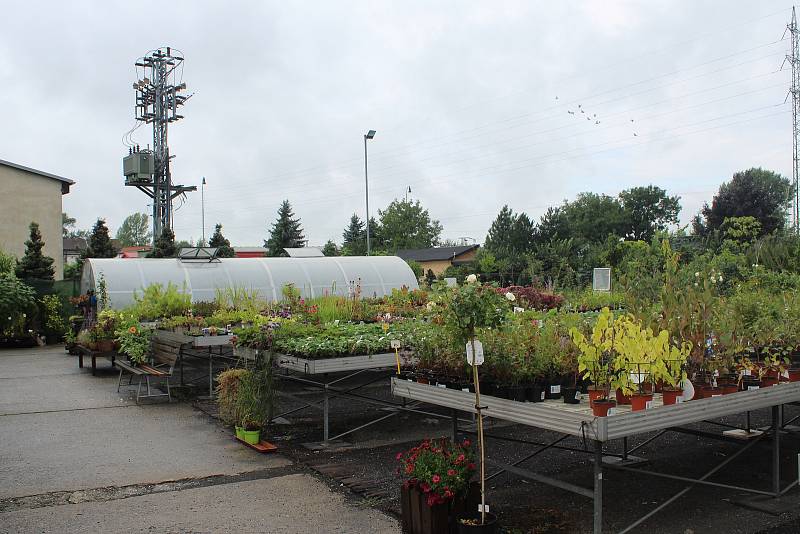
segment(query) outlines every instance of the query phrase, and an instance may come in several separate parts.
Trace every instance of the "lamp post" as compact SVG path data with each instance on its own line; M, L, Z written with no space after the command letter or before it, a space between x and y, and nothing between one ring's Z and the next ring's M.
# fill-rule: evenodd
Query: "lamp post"
M205 229L204 206L204 187L206 184L206 180L203 176L201 184L201 217L202 231L201 229L202 236L202 240L203 246L207 246L205 239Z
M370 227L369 204L368 179L367 150L367 140L375 138L376 130L369 130L364 136L365 167L366 215L366 230L367 252L367 256L369 256L371 251L370 240Z

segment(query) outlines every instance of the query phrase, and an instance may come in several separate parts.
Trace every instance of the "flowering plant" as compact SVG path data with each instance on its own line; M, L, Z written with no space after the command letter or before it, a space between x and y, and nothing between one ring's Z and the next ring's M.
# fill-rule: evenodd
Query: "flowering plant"
M128 321L120 321L126 324L116 331L117 340L120 344L120 352L127 355L130 361L136 364L144 364L150 351L150 342L152 335L152 330L144 328L137 321L133 320Z
M438 440L426 440L407 451L397 453L396 458L400 465L397 470L398 474L405 478L404 487L417 486L425 495L428 506L446 503L458 496L466 496L469 481L476 468L469 440L454 444L444 437Z

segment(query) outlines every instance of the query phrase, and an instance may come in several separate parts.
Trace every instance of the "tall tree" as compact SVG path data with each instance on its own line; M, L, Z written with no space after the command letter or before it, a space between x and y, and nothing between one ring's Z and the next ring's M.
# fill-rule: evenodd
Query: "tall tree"
M16 266L16 276L23 281L31 281L44 280L53 281L55 272L53 267L54 259L44 255L43 250L45 243L42 238L38 223L31 221L29 238L25 243L26 249L24 255L19 261Z
M720 229L726 218L752 216L761 224L761 235L770 234L777 230L784 228L791 199L791 184L788 179L775 172L759 168L752 168L734 174L730 182L723 183L714 197L711 205L705 204L702 210L703 219L696 217L693 224L695 233L703 235Z
M82 258L111 258L116 256L117 252L112 245L108 229L103 218L98 218L88 238L87 248L82 255Z
M148 255L149 258L168 258L175 257L177 253L177 248L175 242L175 237L173 231L169 228L163 228L160 236L156 239L153 250Z
M264 242L270 256L286 256L284 248L297 248L305 246L306 240L303 234L300 218L295 218L293 211L288 200L284 200L279 208L277 220L272 226L269 239Z
M624 212L627 237L639 240L650 241L656 232L665 230L669 224L677 224L681 207L679 202L680 197L667 195L665 190L650 184L648 187L641 186L628 189L621 192L619 198Z
M516 284L519 273L528 265L526 257L533 249L535 225L525 213L516 214L505 204L493 222L489 230L479 264L483 268L490 268L501 275L502 279Z
M588 192L579 194L574 201L562 205L562 212L572 236L587 241L595 243L604 241L610 235L623 236L626 232L626 224L625 215L621 203L616 199L607 195ZM562 238L571 236L559 236Z
M143 213L134 213L126 217L116 234L116 238L123 247L148 245L152 240L152 233L150 230L148 215Z
M364 255L366 251L366 235L365 224L355 213L351 217L349 225L344 231L342 235L343 239L343 254L348 255Z
M339 256L339 250L335 243L331 240L328 240L322 249L324 256L328 257Z
M431 219L428 210L423 208L418 200L413 202L408 200L394 200L385 210L379 211L380 226L377 233L380 241L389 252L394 252L399 249L429 248L437 245L443 228L438 220Z
M209 247L218 247L217 256L220 257L227 258L234 257L234 249L231 247L230 242L222 233L222 225L218 222L215 227L215 230L209 242Z
M66 212L62 212L62 229L63 237L70 237L70 232L74 231L76 223L76 219L69 216Z

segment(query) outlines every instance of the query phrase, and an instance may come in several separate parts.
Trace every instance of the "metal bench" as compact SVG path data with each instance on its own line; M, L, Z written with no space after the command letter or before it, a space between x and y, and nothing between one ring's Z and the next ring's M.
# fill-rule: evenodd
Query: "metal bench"
M122 374L127 371L131 376L128 384L132 384L133 377L138 375L138 383L136 401L138 405L140 398L160 397L167 396L171 402L171 394L169 380L180 357L183 345L169 340L163 340L155 336L151 342L151 353L153 364L141 364L135 365L119 360L115 363L120 370L117 392L121 388ZM167 389L167 393L151 393L150 378L158 378L163 379ZM141 395L142 378L144 378L146 387L146 395Z

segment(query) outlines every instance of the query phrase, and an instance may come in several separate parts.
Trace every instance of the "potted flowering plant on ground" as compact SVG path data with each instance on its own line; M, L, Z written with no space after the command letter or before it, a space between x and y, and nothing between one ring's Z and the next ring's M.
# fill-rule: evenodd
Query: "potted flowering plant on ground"
M480 459L481 506L478 526L490 524L496 528L496 518L486 512L485 493L485 453L482 410L480 395L479 365L482 363L481 344L476 338L476 330L482 328L495 328L505 320L506 311L510 311L511 304L514 300L513 294L499 295L492 286L484 285L479 282L475 274L470 274L463 285L445 290L443 301L445 306L444 317L446 323L458 333L461 341L467 348L467 353L473 356L467 360L471 367L473 383L475 391L475 405L477 413L478 440Z
M474 456L469 439L457 444L443 438L438 440L426 440L411 449L397 453L396 459L399 464L396 472L404 479L401 489L401 504L404 532L414 533L431 532L447 532L450 525L455 523L456 515L463 512L468 500L470 480L476 469Z

